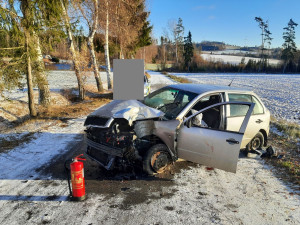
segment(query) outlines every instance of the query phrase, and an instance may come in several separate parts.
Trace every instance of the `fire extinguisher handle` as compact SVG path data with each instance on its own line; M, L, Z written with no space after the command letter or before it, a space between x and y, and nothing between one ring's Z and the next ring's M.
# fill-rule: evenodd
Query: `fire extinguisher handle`
M74 158L74 160L80 160L85 161L87 159L83 158L79 158L84 155L82 154L79 155Z
M85 158L77 158L77 160L87 161L86 160Z

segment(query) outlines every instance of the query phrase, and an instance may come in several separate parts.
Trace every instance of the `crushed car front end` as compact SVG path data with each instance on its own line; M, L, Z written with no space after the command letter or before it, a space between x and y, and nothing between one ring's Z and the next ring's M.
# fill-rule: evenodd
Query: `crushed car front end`
M86 141L87 147L86 151L87 155L96 161L108 170L109 170L115 167L115 163L125 160L125 157L130 157L131 153L133 158L134 153L135 154L133 146L133 137L134 135L132 131L130 131L130 126L126 125L126 121L119 120L116 121L112 118L108 118L105 126L98 126L94 123L92 124L86 123L87 128L86 131ZM96 118L101 120L105 120L105 118ZM94 117L90 117L89 120L90 120Z
M86 151L87 155L108 170L120 167L120 169L126 169L123 167L141 165L144 152L156 141L153 137L154 121L161 117L163 114L162 112L146 106L136 100L123 101L116 100L100 108L88 116L84 124L86 128L85 141L87 146Z

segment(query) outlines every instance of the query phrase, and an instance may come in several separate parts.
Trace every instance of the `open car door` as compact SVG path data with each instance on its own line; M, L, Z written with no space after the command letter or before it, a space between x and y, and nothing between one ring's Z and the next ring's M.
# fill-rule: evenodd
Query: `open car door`
M212 105L201 110L185 119L178 131L177 140L177 149L178 157L193 162L235 173L236 171L241 142L255 104L248 102L224 102ZM224 124L225 106L230 104L245 105L249 107L239 131L235 132L225 130L226 124ZM199 116L203 121L199 123Z

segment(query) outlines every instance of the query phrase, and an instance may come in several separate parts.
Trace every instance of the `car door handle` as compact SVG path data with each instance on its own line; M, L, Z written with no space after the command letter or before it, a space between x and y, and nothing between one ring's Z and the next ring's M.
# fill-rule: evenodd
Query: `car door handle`
M264 122L260 119L256 120L255 122L260 124L260 123Z
M228 142L230 144L239 144L239 141L235 141L237 140L230 138L232 139L227 139L226 142Z

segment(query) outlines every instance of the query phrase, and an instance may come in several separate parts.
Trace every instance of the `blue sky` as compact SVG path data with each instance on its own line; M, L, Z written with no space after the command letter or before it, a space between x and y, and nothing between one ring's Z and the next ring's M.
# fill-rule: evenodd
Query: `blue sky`
M259 46L261 42L260 30L257 23L254 19L257 16L269 21L269 28L272 33L273 40L271 47L281 47L283 40L282 35L283 31L283 27L287 26L288 21L292 18L295 22L299 24L296 28L296 45L300 49L300 0L147 0L147 5L148 9L151 13L149 19L154 27L153 31L154 37L158 38L163 34L163 30L168 27L168 22L173 20L177 21L180 16L182 18L185 29L185 36L190 29L193 41L200 42L204 40L217 41L223 41L228 44L232 44L244 46Z

